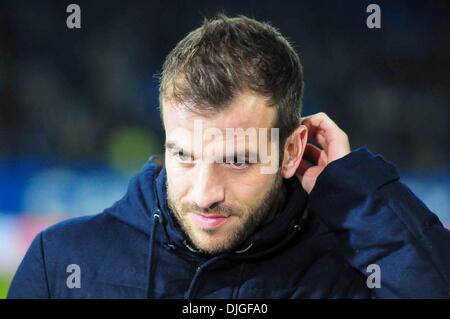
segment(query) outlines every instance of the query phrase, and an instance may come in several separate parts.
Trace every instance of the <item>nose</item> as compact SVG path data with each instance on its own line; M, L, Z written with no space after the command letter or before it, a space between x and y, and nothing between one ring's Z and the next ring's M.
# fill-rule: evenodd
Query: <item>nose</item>
M215 172L214 168L214 164L204 163L197 166L197 173L193 182L192 194L192 198L193 202L195 202L197 206L203 209L207 209L213 207L218 204L224 201L225 194L221 179L217 172Z

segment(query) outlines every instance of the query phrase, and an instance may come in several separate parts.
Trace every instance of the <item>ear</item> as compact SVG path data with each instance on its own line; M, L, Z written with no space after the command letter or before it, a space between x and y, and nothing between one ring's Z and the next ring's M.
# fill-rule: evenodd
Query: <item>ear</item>
M282 174L283 178L287 179L292 177L295 173L300 164L307 143L308 133L308 128L304 125L300 125L287 139L284 146L284 153L282 165Z

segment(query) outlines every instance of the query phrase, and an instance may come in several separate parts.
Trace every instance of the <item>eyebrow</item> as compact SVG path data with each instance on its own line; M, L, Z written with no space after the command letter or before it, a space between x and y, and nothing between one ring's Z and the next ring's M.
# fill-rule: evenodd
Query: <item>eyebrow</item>
M225 163L228 157L238 158L242 160L242 156L237 156L240 155L244 155L243 158L244 160L248 160L251 157L256 158L257 162L260 162L260 157L258 153L251 152L247 149L244 151L236 151L232 153L228 154L223 154L223 158L222 159ZM166 142L165 146L167 150L178 151L183 151L184 154L188 156L192 156L191 152L188 151L182 147L178 145L176 144L178 143L171 141L167 141L169 142Z
M181 150L187 154L190 153L187 151L182 147L176 144L176 142L174 142L170 141L165 144L165 148L169 150L175 150L179 151Z
M176 143L172 142L166 142L165 144L165 148L168 149L179 149L181 148L177 146Z

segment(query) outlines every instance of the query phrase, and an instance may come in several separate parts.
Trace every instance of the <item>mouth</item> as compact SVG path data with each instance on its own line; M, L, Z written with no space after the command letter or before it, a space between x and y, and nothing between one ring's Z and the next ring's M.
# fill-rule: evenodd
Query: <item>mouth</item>
M197 224L203 229L207 229L209 230L218 228L228 221L232 217L230 216L219 215L209 214L204 214L194 213L194 218Z

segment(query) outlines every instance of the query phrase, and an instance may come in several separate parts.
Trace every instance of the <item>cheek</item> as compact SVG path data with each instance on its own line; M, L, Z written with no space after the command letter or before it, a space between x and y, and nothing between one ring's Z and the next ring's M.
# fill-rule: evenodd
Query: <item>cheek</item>
M237 181L233 184L232 189L232 193L235 200L242 206L248 207L257 205L260 200L262 200L272 184L274 180L274 175L262 174L257 173L251 176L247 176L244 180Z
M185 180L180 180L180 178L178 178L171 181L168 180L168 186L170 189L171 194L175 196L179 200L183 198L187 194L188 190L190 187L187 182L183 181Z
M173 167L168 167L171 165L166 165L167 177L167 186L170 193L178 199L186 194L190 187L190 178L185 174L179 172L177 168Z

